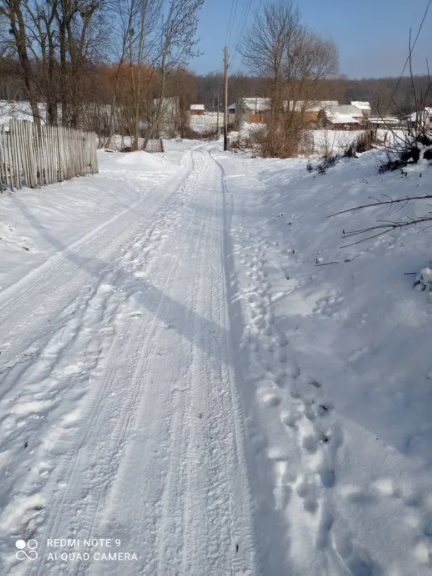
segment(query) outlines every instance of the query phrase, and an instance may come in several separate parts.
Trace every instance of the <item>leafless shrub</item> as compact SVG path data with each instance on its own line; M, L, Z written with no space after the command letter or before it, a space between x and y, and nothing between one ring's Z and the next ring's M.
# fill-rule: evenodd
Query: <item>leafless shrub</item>
M387 160L380 165L379 170L381 174L390 171L401 170L401 177L407 177L408 173L404 168L411 164L416 164L422 159L430 159L432 155L432 135L422 113L425 107L425 98L431 87L430 81L425 93L420 94L416 91L412 69L412 46L410 33L409 54L408 59L412 83L413 96L416 109L413 117L409 117L409 123L401 136L393 130L393 138L394 144L387 146ZM429 229L432 219L432 212L428 209L423 215L412 217L406 217L390 219L382 219L375 225L344 232L342 238L347 239L357 238L356 240L345 245L350 246L379 237L393 231L413 226L424 226ZM420 196L408 196L401 198L393 198L386 195L381 199L376 199L372 202L341 211L331 216L386 206L391 208L398 206L398 213L406 205L411 202L418 201L424 202L432 199L431 193Z
M343 247L351 246L383 235L395 230L417 225L421 225L426 224L432 221L432 214L429 212L423 216L415 218L409 217L405 219L397 220L379 220L377 225L355 230L344 232L342 238L348 238L359 237L359 240L348 244ZM405 205L409 202L414 201L422 201L432 199L432 195L428 194L421 196L414 197L407 196L403 198L391 199L383 201L379 200L371 203L355 207L338 212L327 217L332 217L355 211L384 206L391 206L402 203Z

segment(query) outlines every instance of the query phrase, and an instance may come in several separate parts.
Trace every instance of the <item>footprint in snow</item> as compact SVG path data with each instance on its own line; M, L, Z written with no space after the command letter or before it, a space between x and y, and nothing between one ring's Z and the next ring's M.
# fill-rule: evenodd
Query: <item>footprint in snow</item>
M373 576L381 572L366 552L360 547L354 544L347 534L333 534L332 543L335 550L344 564L353 576Z
M276 394L273 392L266 392L261 395L261 402L266 405L270 407L275 407L279 406L281 402L281 398Z

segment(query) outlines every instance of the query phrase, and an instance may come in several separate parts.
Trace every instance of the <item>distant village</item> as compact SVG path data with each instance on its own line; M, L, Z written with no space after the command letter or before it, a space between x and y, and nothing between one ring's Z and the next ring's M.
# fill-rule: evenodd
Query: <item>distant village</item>
M373 116L371 105L368 101L352 101L348 104L340 104L337 100L299 101L287 101L283 102L284 112L301 115L302 123L305 129L322 129L336 131L358 131L368 129L386 129L407 128L420 125L427 128L432 128L432 107L427 107L404 116ZM163 98L159 126L160 137L173 138L178 132L179 118L185 116L185 123L189 128L190 137L218 135L222 132L224 121L223 111L208 111L204 104L194 103L185 112L178 97ZM230 104L228 108L228 125L231 130L240 130L243 126L265 124L270 111L270 98L258 97L246 97ZM25 101L12 101L0 100L0 118L3 125L12 119L34 121L29 103ZM106 105L91 112L100 117L101 132L105 132L104 125L110 114L110 106ZM38 110L43 124L46 120L46 106L39 103ZM155 99L152 106L156 109L159 101ZM59 109L58 118L61 126L61 110ZM145 122L141 121L141 128L145 129ZM120 117L117 128L121 130ZM82 128L91 130L92 126Z
M432 108L427 108L400 118L390 116L380 117L371 115L371 104L366 101L352 101L348 104L340 104L337 100L308 102L304 101L290 102L284 102L285 109L303 115L303 120L306 126L312 129L343 130L363 130L369 128L388 128L407 127L419 123L425 126L432 127ZM245 123L252 124L261 124L266 122L266 117L270 108L270 98L244 98L237 102L230 105L228 109L229 124L240 126ZM222 126L223 114L214 112L207 112L203 104L193 104L190 108L190 127L197 132L207 131Z

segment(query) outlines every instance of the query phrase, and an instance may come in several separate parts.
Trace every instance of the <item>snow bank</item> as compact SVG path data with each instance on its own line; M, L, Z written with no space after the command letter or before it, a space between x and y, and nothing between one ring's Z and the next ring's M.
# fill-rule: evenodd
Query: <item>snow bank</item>
M432 449L432 360L430 352L432 333L430 294L413 290L413 275L420 271L419 282L425 289L430 287L431 229L408 228L344 248L350 241L341 239L344 232L370 227L380 221L414 217L429 210L425 202L352 212L329 218L331 214L380 198L430 193L432 170L426 161L407 168L407 177L398 172L379 175L377 169L383 154L373 150L356 159L343 159L323 175L306 172L307 160L270 160L241 158L241 164L227 156L217 155L225 168L227 193L234 203L232 226L236 292L234 298L246 323L241 338L245 384L241 392L249 433L253 490L260 495L261 556L265 559L266 572L338 576L347 574L430 575L432 568Z
M118 165L123 165L145 171L164 172L174 169L173 165L166 159L164 155L159 153L155 154L149 153L142 151L135 151L137 152L120 153L114 155L113 160Z

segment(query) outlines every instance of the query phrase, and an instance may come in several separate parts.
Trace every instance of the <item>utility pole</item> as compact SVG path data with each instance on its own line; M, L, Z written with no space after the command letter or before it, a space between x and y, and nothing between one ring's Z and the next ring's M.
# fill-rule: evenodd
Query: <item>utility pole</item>
M219 129L219 120L220 102L220 95L218 91L217 98L217 136L218 140L220 136Z
M228 123L228 47L225 47L224 52L224 92L225 90L224 99L224 151L228 150L228 139L227 135Z

